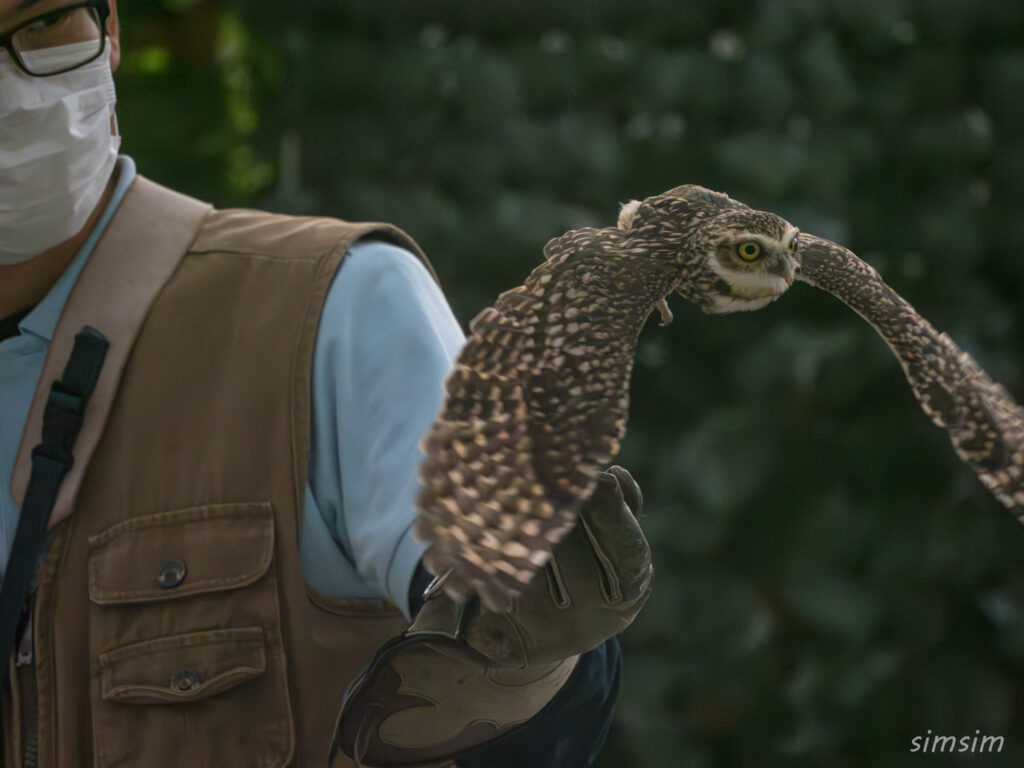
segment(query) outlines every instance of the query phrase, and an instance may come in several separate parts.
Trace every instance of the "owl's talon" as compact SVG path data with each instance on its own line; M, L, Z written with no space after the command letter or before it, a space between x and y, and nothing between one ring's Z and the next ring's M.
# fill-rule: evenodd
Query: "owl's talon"
M660 327L666 327L673 321L673 315L669 307L666 299L662 298L656 305L661 318Z

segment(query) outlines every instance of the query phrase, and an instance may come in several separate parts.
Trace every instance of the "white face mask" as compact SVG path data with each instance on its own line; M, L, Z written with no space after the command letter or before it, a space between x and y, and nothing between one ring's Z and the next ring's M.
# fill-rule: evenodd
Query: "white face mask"
M115 165L120 139L110 128L116 96L107 53L96 60L69 72L47 77L32 77L20 71L7 53L0 51L0 266L22 263L78 233L99 201ZM57 66L62 57L78 58L72 48L96 43L81 43L33 52L35 56Z

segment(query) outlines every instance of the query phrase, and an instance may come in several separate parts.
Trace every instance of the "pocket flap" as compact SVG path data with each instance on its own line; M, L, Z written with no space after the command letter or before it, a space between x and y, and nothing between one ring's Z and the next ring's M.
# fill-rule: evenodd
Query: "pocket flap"
M185 703L223 692L262 674L266 667L264 634L260 626L192 633L135 643L98 655L102 696L104 700L136 704Z
M134 518L117 524L90 537L89 580L90 599L97 604L135 603L172 599L198 593L230 589L250 584L266 573L272 559L274 540L272 509L268 503L210 505Z

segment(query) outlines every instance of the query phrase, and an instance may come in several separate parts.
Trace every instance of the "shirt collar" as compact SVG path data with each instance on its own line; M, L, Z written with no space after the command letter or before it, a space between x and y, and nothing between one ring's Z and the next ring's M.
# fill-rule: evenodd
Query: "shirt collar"
M76 255L73 260L47 294L21 321L18 326L21 332L31 334L50 342L67 300L82 270L136 175L136 167L134 161L126 155L119 155L116 166L117 179L110 200L89 236Z

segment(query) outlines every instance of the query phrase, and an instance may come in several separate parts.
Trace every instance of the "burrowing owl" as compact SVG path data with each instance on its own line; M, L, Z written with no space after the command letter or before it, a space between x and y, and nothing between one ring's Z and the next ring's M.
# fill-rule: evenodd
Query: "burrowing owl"
M430 545L423 561L434 574L447 573L445 589L459 600L477 593L492 610L506 607L550 557L550 549L574 526L580 507L593 491L598 472L617 454L626 428L629 382L638 335L651 311L658 308L664 325L672 319L665 298L674 291L712 315L763 308L786 291L794 278L797 229L775 214L754 210L722 194L694 186L682 186L656 196L623 205L615 228L573 230L547 243L544 260L520 286L502 294L470 323L471 334L444 386L447 394L441 414L424 438L415 534Z

